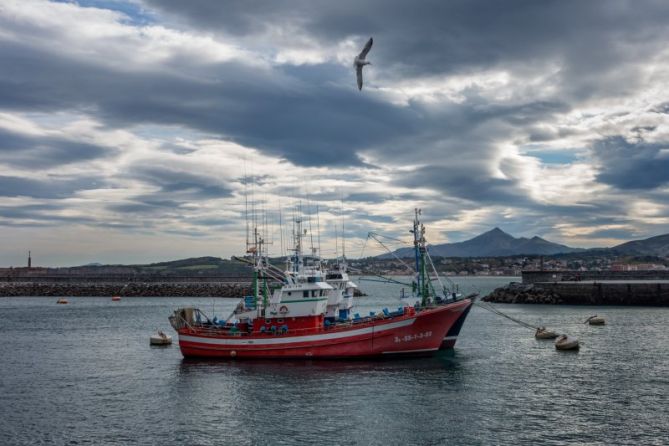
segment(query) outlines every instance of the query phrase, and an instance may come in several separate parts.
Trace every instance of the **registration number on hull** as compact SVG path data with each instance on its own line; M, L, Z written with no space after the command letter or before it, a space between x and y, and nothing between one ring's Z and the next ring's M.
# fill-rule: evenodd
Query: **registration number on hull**
M433 332L429 331L424 331L426 332L421 332L413 335L395 336L394 341L395 343L412 342L410 341L420 340L431 337Z

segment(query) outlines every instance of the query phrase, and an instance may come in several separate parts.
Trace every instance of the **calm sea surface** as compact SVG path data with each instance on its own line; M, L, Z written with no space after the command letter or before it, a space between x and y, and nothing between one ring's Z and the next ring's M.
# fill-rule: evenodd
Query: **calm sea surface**
M536 341L531 331L477 307L471 311L454 351L429 359L370 361L213 362L183 360L177 345L165 348L149 347L149 335L158 328L173 334L166 317L178 306L194 304L210 314L224 315L235 306L236 300L203 298L125 298L119 303L106 298L70 298L70 305L56 305L54 297L0 298L0 444L145 444L149 445L354 444L366 445L519 444L669 444L669 309L640 307L579 307L532 305L496 305L500 309L520 319L575 335L583 342L580 352L556 352L551 341ZM367 282L359 283L370 296L358 298L359 312L399 306L399 286ZM462 290L488 292L511 278L457 278ZM606 316L608 326L592 327L581 323L592 314Z

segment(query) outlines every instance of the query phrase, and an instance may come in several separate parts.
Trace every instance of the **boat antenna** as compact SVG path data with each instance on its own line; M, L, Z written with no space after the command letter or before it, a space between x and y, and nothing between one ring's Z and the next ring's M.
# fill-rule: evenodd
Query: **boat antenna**
M278 206L279 206L278 213L279 222L280 230L280 242L281 256L285 256L283 231L282 218L282 210L280 198L279 197L279 201Z
M339 266L339 262L338 245L338 232L337 234L338 228L335 220L335 254L336 258L337 266Z
M316 256L316 251L314 245L313 235L312 224L311 201L310 201L308 192L306 193L307 205L307 212L309 216L309 232L310 236L311 252L312 256Z
M319 258L321 255L321 251L320 232L320 226L319 211L319 207L317 203L316 206L317 226L317 243Z
M246 166L246 158L244 157L244 188L245 210L246 236L246 249L248 252L249 246L249 221L248 198L248 178Z
M340 204L340 214L342 225L342 256L344 264L346 262L345 247L345 222L343 210L343 195L342 193Z

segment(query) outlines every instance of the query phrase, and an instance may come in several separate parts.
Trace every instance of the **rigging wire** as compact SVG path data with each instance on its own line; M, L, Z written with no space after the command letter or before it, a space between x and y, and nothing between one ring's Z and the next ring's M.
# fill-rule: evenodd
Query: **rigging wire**
M411 274L411 275L415 274L413 269L406 264L401 258L392 251L381 241L377 238L377 234L373 232L369 232L371 233L368 233L368 238L370 237L374 239L376 241L389 253L403 265Z
M529 329L535 330L539 328L528 323L510 316L506 314L501 311L496 309L491 306L487 305L477 302L472 303L476 305L491 312L500 316L508 319L520 325Z

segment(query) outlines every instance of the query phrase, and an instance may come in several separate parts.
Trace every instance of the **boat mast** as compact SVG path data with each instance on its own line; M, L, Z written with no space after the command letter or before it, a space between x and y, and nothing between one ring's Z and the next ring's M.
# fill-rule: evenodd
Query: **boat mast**
M421 305L426 306L429 302L429 287L430 285L427 276L425 256L426 255L425 230L424 225L419 220L419 215L421 215L421 210L415 207L415 217L412 232L414 236L414 246L416 269L416 279L415 286L417 294L421 299Z
M420 295L420 269L419 264L418 231L418 214L419 210L415 207L415 216L413 224L413 228L410 232L413 234L414 238L415 269L416 272L413 287L417 295Z

